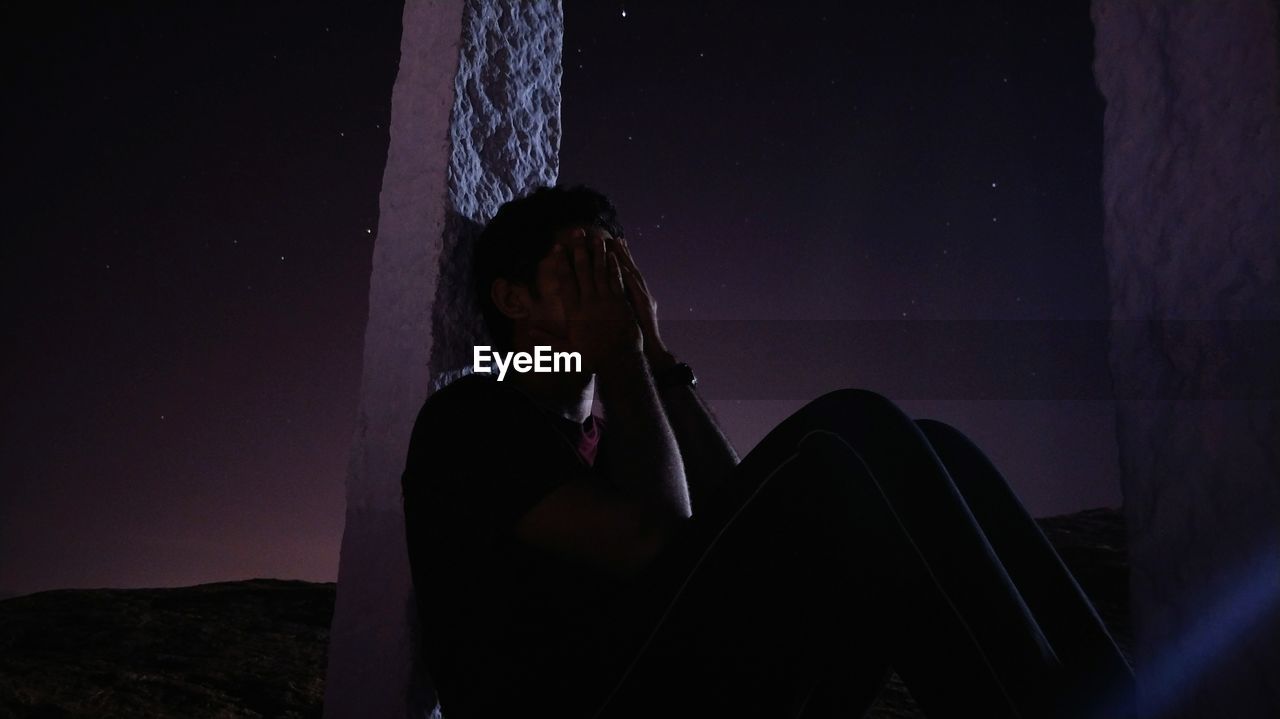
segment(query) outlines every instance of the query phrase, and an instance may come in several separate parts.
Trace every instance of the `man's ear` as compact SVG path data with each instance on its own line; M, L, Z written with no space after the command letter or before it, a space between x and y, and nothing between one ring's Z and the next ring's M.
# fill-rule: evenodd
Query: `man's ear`
M514 320L527 317L529 313L529 291L523 284L511 282L504 278L495 278L491 285L490 292L491 299L497 309L507 317Z

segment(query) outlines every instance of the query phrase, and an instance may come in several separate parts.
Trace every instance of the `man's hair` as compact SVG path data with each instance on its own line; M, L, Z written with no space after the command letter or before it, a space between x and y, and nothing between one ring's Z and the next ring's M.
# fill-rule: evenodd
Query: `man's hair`
M522 197L504 203L480 234L474 246L473 267L474 290L493 344L499 349L510 350L512 323L493 303L490 290L493 281L499 278L527 285L536 298L538 289L534 283L537 265L550 250L556 231L576 225L598 226L608 230L615 237L623 237L623 229L617 218L616 208L604 194L584 185L577 185L567 188L557 185L553 187L539 187Z

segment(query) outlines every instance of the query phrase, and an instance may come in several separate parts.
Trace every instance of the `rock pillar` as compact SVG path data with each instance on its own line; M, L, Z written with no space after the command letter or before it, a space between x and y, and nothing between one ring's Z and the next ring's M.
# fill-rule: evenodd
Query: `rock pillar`
M1118 401L1118 427L1125 511L1129 528L1140 706L1144 717L1280 717L1280 412L1275 377L1280 375L1280 283L1280 64L1277 53L1277 6L1273 0L1092 0L1096 36L1095 75L1106 101L1103 191L1113 324L1110 360Z
M379 224L373 255L359 410L348 469L346 517L326 679L325 715L329 717L424 717L436 706L434 692L418 658L415 634L416 621L404 534L400 482L412 426L434 376L467 362L481 323L468 290L468 249L475 230L505 201L537 184L554 184L558 171L562 12L558 0L407 0L404 7L400 63L392 95L390 141L381 191Z

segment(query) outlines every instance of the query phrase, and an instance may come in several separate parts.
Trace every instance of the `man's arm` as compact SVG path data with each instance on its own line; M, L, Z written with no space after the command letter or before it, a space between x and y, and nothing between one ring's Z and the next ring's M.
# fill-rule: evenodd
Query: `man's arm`
M691 385L657 388L668 420L676 437L683 463L691 501L693 507L703 506L709 497L722 487L739 461L739 456L704 400ZM676 359L659 344L654 351L657 356L649 360L655 372L676 365Z
M609 419L610 442L627 452L613 468L609 483L570 482L550 494L519 520L515 533L525 543L601 567L623 576L635 576L674 535L691 515L688 488L677 442L660 400L643 353L641 332L626 297L618 261L601 240L579 242L573 237L572 264L564 247L556 246L548 260L554 264L556 290L565 309L568 337L560 338L566 347L581 352L584 368L596 375L597 388Z
M674 432L682 459L693 506L700 506L722 486L739 461L738 454L716 421L710 409L692 386L658 388L664 412ZM643 337L644 351L652 370L659 372L675 365L677 361L662 342L657 326L657 305L635 263L624 238L615 242L630 303L636 312Z
M626 461L620 462L611 479L619 490L653 506L657 513L680 521L691 516L687 485L677 442L663 409L644 356L642 331L626 294L619 257L598 233L587 237L584 231L570 237L571 247L553 250L556 284L567 320L567 344L581 353L585 370L595 373L598 390L616 445L627 449Z
M610 479L620 489L642 500L653 501L658 512L680 519L691 517L690 489L687 483L685 467L675 433L663 407L644 356L637 350L612 359L597 369L597 387L609 421L608 430L616 447L626 448L624 461L616 462Z

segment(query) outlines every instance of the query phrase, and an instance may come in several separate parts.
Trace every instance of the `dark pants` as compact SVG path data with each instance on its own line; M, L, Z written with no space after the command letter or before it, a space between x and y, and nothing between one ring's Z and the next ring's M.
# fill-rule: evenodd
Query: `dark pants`
M612 680L593 703L600 719L631 717L858 717L872 704L892 667L929 717L1131 717L1134 676L1086 596L996 468L962 433L938 421L913 421L888 399L866 390L842 390L818 398L780 424L740 464L725 489L695 511L682 533L643 574L618 609L620 620L608 629L617 653L601 662Z

